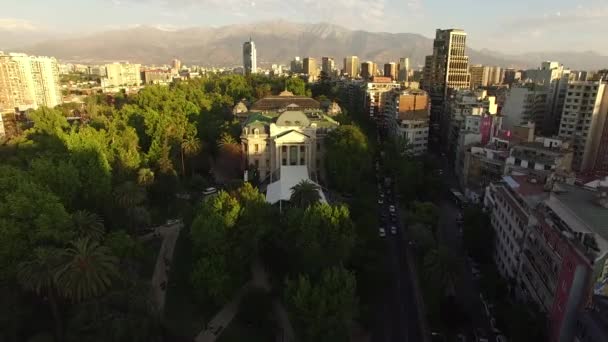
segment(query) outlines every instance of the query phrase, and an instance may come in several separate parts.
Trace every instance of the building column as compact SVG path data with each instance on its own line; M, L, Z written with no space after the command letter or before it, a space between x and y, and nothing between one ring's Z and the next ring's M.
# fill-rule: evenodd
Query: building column
M291 149L291 145L287 145L287 158L286 163L287 165L291 165L290 163L291 157L290 159Z

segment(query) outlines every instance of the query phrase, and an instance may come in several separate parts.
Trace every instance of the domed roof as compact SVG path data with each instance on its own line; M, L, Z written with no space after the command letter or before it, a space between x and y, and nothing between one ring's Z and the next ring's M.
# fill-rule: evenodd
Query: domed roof
M288 111L283 112L277 119L276 124L278 126L300 126L307 127L310 125L310 121L306 115L306 114L301 111Z
M281 92L278 96L293 96L295 95L291 92L287 90L285 90Z
M328 107L327 112L328 114L332 116L341 114L342 113L341 108L336 102L332 102L330 106Z
M248 109L246 105L241 101L234 106L232 111L234 115L235 114L238 114L243 113L248 111Z

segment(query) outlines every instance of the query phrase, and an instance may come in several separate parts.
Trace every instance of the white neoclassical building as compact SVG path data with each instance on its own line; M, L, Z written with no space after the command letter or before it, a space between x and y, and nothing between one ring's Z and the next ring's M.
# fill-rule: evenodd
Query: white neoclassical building
M269 178L270 183L279 179L281 166L306 166L311 180L318 182L323 182L323 168L324 141L326 133L340 125L320 110L301 110L296 104L290 104L285 108L276 112L251 113L243 125L241 137L242 151L248 165L257 168L261 180Z

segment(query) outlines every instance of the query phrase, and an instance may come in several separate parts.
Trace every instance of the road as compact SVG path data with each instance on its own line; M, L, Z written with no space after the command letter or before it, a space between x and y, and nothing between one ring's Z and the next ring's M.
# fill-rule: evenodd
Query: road
M459 257L464 261L462 265L461 275L455 289L455 298L460 307L467 313L471 320L469 323L462 327L462 331L471 335L474 330L481 329L488 335L490 341L495 341L495 336L490 332L492 331L489 320L479 297L480 293L479 284L473 277L471 270L471 264L467 259L463 244L462 235L457 220L459 214L461 210L452 199L448 191L443 191L441 198L437 204L440 212L439 223L439 240L455 255ZM443 178L448 188L458 189L459 187L457 179L445 158L442 158Z
M384 238L386 245L386 263L391 275L388 288L384 293L383 301L378 307L376 324L372 332L372 342L423 342L428 341L428 335L423 333L421 311L421 307L418 302L420 297L417 293L416 280L415 274L411 268L413 263L405 241L407 237L407 227L405 218L399 214L399 204L393 197L388 195L388 189L394 195L394 187L390 186L382 186L381 192L385 195L384 203L379 204L379 216L384 216L386 222L380 225L385 228L386 234ZM395 220L391 220L390 204L395 206ZM390 228L393 224L396 228L396 233L392 233ZM378 179L382 180L385 176L379 172Z

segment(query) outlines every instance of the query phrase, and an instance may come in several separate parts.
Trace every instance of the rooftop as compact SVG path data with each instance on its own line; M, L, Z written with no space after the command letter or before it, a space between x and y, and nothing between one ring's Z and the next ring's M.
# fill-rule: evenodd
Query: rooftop
M309 126L312 122L320 128L334 127L339 126L339 123L329 116L325 114L320 110L300 110L289 108L289 110L264 112L251 112L245 121L243 126L249 126L257 124L260 124L264 126L274 123L281 126L291 126L291 122L297 126L301 124L303 126Z
M608 241L608 209L597 203L597 199L601 192L587 189L572 185L561 183L554 188L551 196L560 201L576 218L584 223L587 228L592 230L592 232L600 236L606 241Z
M277 111L286 108L291 105L296 105L301 108L306 109L320 109L321 107L320 103L314 99L309 97L303 96L294 96L291 92L285 91L277 96L267 96L257 101L251 106L250 111Z

